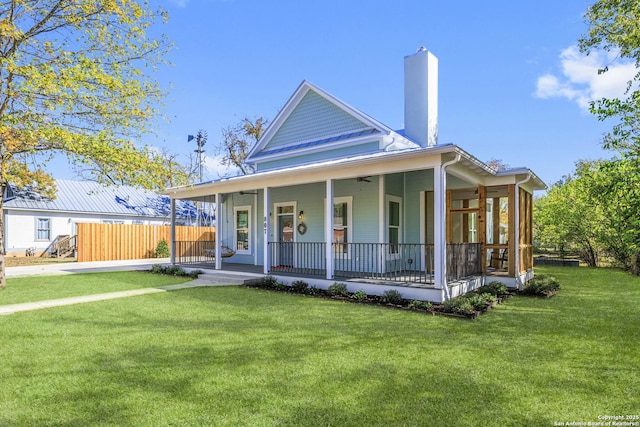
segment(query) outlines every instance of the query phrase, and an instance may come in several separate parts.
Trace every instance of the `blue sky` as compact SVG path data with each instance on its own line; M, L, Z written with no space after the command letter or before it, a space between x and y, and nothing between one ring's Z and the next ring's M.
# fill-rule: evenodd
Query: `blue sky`
M302 80L305 79L392 128L403 129L403 58L424 45L439 58L439 142L456 144L482 160L499 159L511 166L528 166L550 185L573 170L576 159L612 157L600 148L601 134L614 124L599 122L585 108L592 97L620 92L634 66L615 67L614 59L598 53L585 58L575 50L576 41L587 29L582 16L592 1L580 0L565 1L551 0L523 1L503 0L442 2L421 0L370 1L340 0L308 1L222 0L164 0L158 3L169 12L169 23L160 28L177 45L168 58L174 65L160 70L157 77L169 92L165 112L172 122L158 127L157 135L144 141L182 155L183 162L196 147L186 137L204 128L210 137L204 150L212 157L223 127L235 124L245 115L273 118ZM207 178L217 178L220 171L214 158L210 158ZM606 63L612 65L610 74L597 77L597 68Z

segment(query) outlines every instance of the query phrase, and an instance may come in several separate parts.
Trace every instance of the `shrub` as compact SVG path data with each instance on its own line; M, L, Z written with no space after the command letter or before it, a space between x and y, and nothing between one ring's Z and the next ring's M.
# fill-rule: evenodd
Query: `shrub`
M323 290L319 288L313 285L309 287L307 292L308 292L309 295L318 295L322 294Z
M366 292L362 289L359 290L351 295L351 298L358 301L362 301L366 299L367 297L367 296Z
M460 314L467 315L473 314L474 311L473 306L470 301L466 298L455 298L445 302L443 305L443 311L450 313Z
M278 282L276 281L273 286L273 289L277 290L282 292L290 290L290 287L280 282Z
M547 297L553 295L560 287L560 283L553 277L545 275L541 275L533 278L527 285L523 290L523 294L527 295L538 296L542 296Z
M162 238L158 243L156 247L155 254L154 253L155 258L165 258L170 257L170 251L169 246L166 240Z
M199 275L203 273L203 271L198 269L196 269L191 271L187 274L191 277L194 278L194 279L199 277Z
M303 293L307 293L309 285L305 282L301 280L297 280L292 283L291 287L293 292L305 294Z
M172 265L165 266L157 265L153 265L150 272L157 274L161 274L177 276L190 276L190 273L188 273L182 268L178 266ZM195 270L197 272L195 277L203 272L200 270Z
M390 304L398 305L402 304L403 300L403 298L400 292L396 290L392 289L390 290L386 290L383 294L382 298L385 303Z
M411 300L409 303L409 308L416 309L425 310L429 310L432 306L433 305L431 302L427 301L415 300Z
M496 302L498 298L494 295L490 293L482 293L480 294L479 294L484 300L487 303L492 303Z
M347 286L343 283L336 282L329 286L329 287L327 291L329 295L334 296L348 296Z
M485 298L480 294L468 294L464 296L459 299L466 299L473 308L474 311L480 311L486 309L487 304Z
M277 283L277 279L274 277L270 275L263 277L259 284L260 287L269 288L275 288Z
M500 282L494 281L477 289L476 288L476 292L481 294L484 293L493 294L491 295L497 296L505 294L507 291L507 286Z

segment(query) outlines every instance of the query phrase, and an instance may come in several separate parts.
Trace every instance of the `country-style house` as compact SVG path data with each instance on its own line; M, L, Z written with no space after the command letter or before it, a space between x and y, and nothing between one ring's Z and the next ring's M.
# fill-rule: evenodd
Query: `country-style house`
M545 189L545 184L528 168L494 169L456 145L437 143L437 58L424 48L405 58L405 130L395 131L305 80L300 84L252 150L247 160L255 165L256 173L183 187L167 189L170 199L215 202L217 235L214 250L206 252L197 242L172 242L173 262L180 263L212 261L215 269L234 269L249 266L288 282L302 278L309 283L325 288L336 281L345 282L351 291L362 289L371 294L381 294L389 288L398 289L405 298L422 299L440 302L472 290L488 281L498 280L512 287L520 287L533 277L532 230L532 197L534 190ZM218 253L222 255L214 258L204 256Z

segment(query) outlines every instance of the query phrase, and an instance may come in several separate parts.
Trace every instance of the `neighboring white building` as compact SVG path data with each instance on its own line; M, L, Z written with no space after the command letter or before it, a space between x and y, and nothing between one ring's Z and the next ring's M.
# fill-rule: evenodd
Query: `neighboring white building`
M64 180L56 180L57 191L55 200L47 198L30 189L18 189L10 185L5 189L4 216L4 229L5 249L8 256L24 256L29 249L35 249L35 255L42 253L60 236L76 236L78 223L140 224L149 225L168 225L170 221L170 198L143 189L127 186L103 186L95 182ZM196 204L189 202L177 204L178 222L182 225L190 225L195 223L197 215Z

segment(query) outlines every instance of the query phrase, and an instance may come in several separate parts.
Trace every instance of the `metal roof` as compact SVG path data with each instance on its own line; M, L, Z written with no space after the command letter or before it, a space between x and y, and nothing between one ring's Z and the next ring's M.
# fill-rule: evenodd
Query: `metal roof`
M104 186L98 183L89 181L56 180L57 191L55 199L46 198L33 189L27 188L20 189L13 187L14 199L4 201L4 208L9 209L75 213L120 215L162 218L170 215L170 198L144 189L128 186ZM181 218L196 218L196 207L192 202L180 201L176 205L176 217Z

